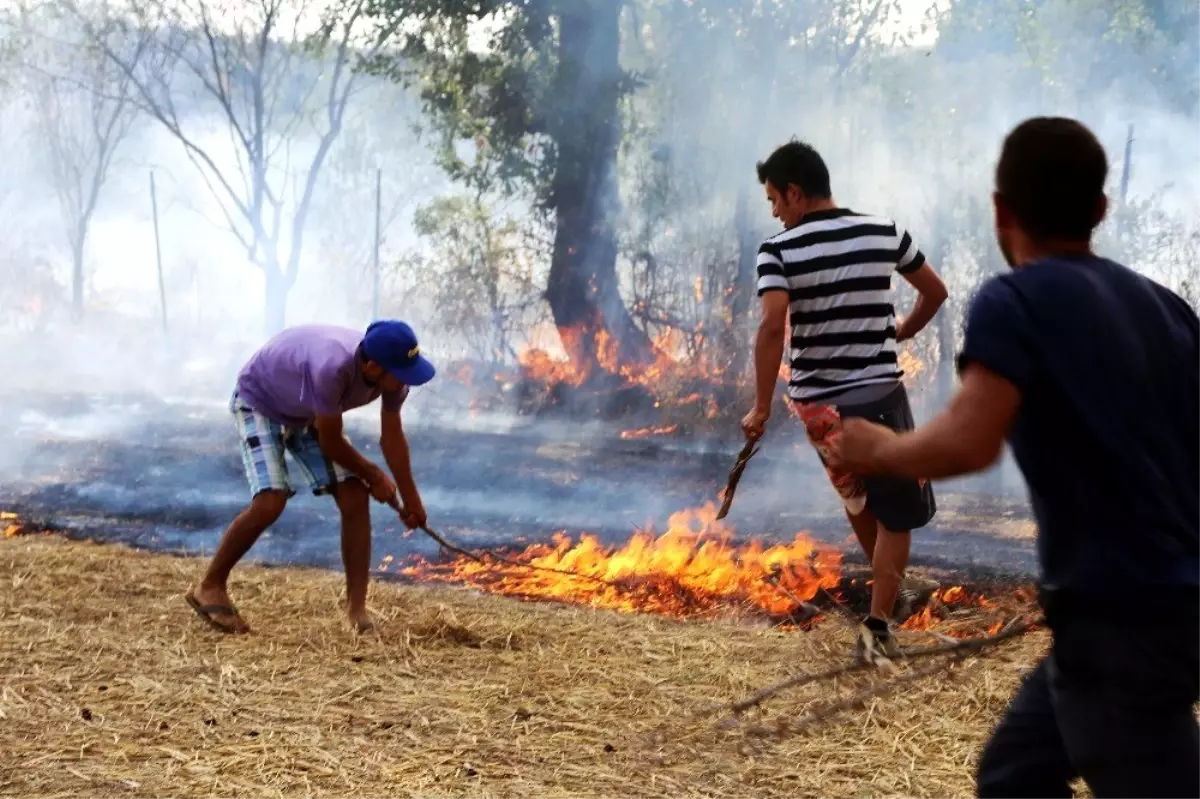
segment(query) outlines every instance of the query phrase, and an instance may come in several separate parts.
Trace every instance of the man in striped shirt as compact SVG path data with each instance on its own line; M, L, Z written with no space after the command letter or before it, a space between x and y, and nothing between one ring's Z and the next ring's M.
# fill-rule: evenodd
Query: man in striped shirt
M832 196L828 170L821 156L809 145L793 140L775 151L756 167L774 215L786 229L761 245L757 261L758 287L763 313L755 344L756 405L741 423L748 438L760 438L771 411L787 325L791 324L789 398L796 402L806 430L844 504L854 532L872 566L874 580L870 612L863 625L859 651L862 656L868 642L890 652L893 646L888 627L908 562L911 530L926 525L936 512L932 489L926 481L861 476L829 468L825 455L830 441L840 434L841 418L862 417L903 432L915 426L897 360L897 342L912 338L927 325L947 296L945 286L907 232L888 219L861 214L838 206ZM891 294L892 271L898 272L919 292L913 311L897 325Z

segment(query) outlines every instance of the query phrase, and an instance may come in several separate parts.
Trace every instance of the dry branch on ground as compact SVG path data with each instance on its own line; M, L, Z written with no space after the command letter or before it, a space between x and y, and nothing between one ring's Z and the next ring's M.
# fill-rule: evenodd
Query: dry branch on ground
M824 668L850 654L852 630L832 619L806 633L718 622L687 622L506 599L438 586L372 585L372 604L382 620L379 638L356 638L341 621L341 575L317 570L248 568L235 573L234 596L256 633L230 638L208 629L181 598L200 562L39 535L0 540L0 572L8 576L0 607L0 795L209 796L221 795L622 796L970 796L973 760L1021 674L1045 650L1045 632L1034 633L953 666L951 681L935 675L866 701L863 708L774 741L715 726L695 713L710 703L734 701L797 671ZM816 705L862 692L871 676L783 693L746 720L767 725L782 717L802 718Z

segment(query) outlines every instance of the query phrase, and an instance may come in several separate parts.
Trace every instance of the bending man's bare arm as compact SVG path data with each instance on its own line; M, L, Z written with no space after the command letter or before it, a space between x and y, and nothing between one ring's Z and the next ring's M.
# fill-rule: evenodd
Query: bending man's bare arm
M405 522L411 527L423 526L426 522L426 513L412 474L410 452L402 425L400 411L385 410L381 411L381 450L393 476L402 501L406 515Z

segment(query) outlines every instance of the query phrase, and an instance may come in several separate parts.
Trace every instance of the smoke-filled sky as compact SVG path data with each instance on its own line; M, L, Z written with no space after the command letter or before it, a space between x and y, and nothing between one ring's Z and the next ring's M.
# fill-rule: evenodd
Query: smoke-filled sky
M1194 117L1169 108L1154 92L1138 91L1137 81L1156 67L1130 57L1122 85L1096 97L1068 89L1087 72L1060 78L1069 91L1033 98L1022 74L992 67L984 56L976 62L935 58L902 60L891 75L880 75L877 61L836 90L818 81L752 109L676 104L656 123L659 137L674 147L671 166L681 178L703 174L709 188L705 197L677 202L667 215L703 217L703 226L731 216L738 189L751 188L757 225L768 233L773 226L753 178L753 162L792 134L813 141L829 159L837 196L845 205L894 215L926 242L940 223L930 214L957 196L987 198L989 168L1004 131L1028 113L1078 113L1094 126L1108 147L1117 172L1128 123L1137 124L1131 191L1136 197L1161 194L1164 206L1182 214L1194 210L1200 154ZM91 228L87 256L92 301L148 318L157 314L155 247L147 182L151 169L157 176L162 246L171 315L249 344L261 336L262 279L235 240L225 232L213 196L177 141L149 119L139 119L114 161ZM373 226L373 168L383 169L386 228L382 253L385 266L420 245L411 228L411 213L425 201L456 191L432 166L431 139L419 140L411 126L421 121L417 103L399 87L371 77L372 103L387 95L397 108L386 115L352 107L346 132L335 144L320 184L318 207L309 226L300 278L290 298L288 320L360 324L369 317L369 269ZM27 153L26 166L6 166L4 200L23 259L35 253L51 259L64 282L66 265L52 188L29 125L33 111L17 97L0 133L8 148ZM762 60L733 58L738 42L717 40L717 50L669 51L674 64L662 65L644 95L668 89L674 95L727 97L744 85L765 84L780 77ZM901 36L915 54L930 53L938 32L921 29L935 4L929 0L902 0L873 34L885 42ZM232 163L227 126L198 106L186 122L223 170ZM706 71L702 62L726 48L731 55L718 76ZM401 291L384 306L407 311L416 301ZM312 149L314 142L299 136L292 146L298 154ZM626 214L632 219L642 212L626 192Z
M956 328L966 295L997 263L987 209L992 166L1004 133L1028 114L1076 114L1093 126L1110 152L1116 192L1127 128L1136 125L1130 196L1148 205L1129 232L1133 264L1175 285L1196 275L1200 179L1200 116L1194 104L1163 89L1161 66L1194 61L1195 36L1129 47L1106 40L1103 63L1090 50L1099 46L1070 34L1086 3L1057 0L1037 4L1040 28L1012 45L1003 26L945 43L924 26L934 1L901 0L837 80L828 55L846 42L829 40L836 19L822 17L810 31L765 29L742 35L726 26L689 26L690 7L729 8L717 0L643 0L643 28L630 23L622 44L623 65L644 74L644 85L624 105L630 133L621 166L625 250L651 252L667 280L687 296L704 268L731 272L737 256L736 205L747 196L756 235L776 228L754 177L754 163L792 135L810 140L826 155L840 203L894 217L926 248L954 292L949 324ZM43 394L128 394L117 406L74 413L54 404L18 408L10 422L30 438L137 440L147 420L187 414L223 426L221 405L242 362L263 339L263 277L227 230L208 184L177 141L157 121L139 117L113 160L86 246L86 321L78 330L49 305L66 303L70 262L49 163L37 125L42 105L17 64L1 97L0 140L7 153L0 169L0 206L10 229L0 250L0 295L13 311L0 335L4 395L34 390L26 406ZM451 328L462 309L435 303L448 252L416 233L413 212L435 199L464 193L434 167L434 137L413 90L365 76L319 179L296 285L289 299L287 321L364 325L371 316L371 265L376 169L382 170L385 280L382 313ZM224 173L235 173L228 128L214 108L180 83L178 98L188 132ZM809 456L801 483L788 465L756 477L762 512L781 510L796 491L828 511L827 492ZM170 334L158 330L158 292L149 190L150 170L156 175ZM240 494L234 451L208 456L197 480L225 480L213 493L228 505ZM520 250L526 233L539 234L522 199L485 198L489 213L514 215L518 229L503 252ZM624 510L659 515L673 502L647 481L623 494ZM442 362L463 355L464 347L441 334L425 336L422 346ZM514 258L541 281L549 258L543 241ZM583 519L596 495L565 490L558 504ZM298 165L316 148L316 133L293 136L288 151ZM6 481L27 476L28 465L12 454L0 467ZM28 288L41 267L59 280L56 290ZM110 469L103 480L141 480L136 456L129 471ZM406 413L419 420L429 409L417 391ZM455 486L433 488L435 498L452 510ZM979 1L958 6L1002 11L1011 5ZM928 395L916 398L923 414L937 406ZM491 26L479 25L474 42L483 47ZM297 191L294 173L282 194ZM635 259L624 258L626 278Z

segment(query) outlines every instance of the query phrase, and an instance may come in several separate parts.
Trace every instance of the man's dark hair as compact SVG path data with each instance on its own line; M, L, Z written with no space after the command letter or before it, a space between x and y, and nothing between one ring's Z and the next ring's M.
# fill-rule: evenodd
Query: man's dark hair
M1099 221L1097 211L1107 177L1108 165L1104 149L1092 132L1078 121L1060 117L1034 117L1020 124L1005 139L996 172L996 188L1027 234L1036 239L1087 240Z
M768 181L780 192L785 192L789 185L795 185L809 198L827 198L831 197L830 178L826 164L818 152L809 144L793 139L787 143L779 147L766 159L756 164L757 175L760 183L765 185Z

